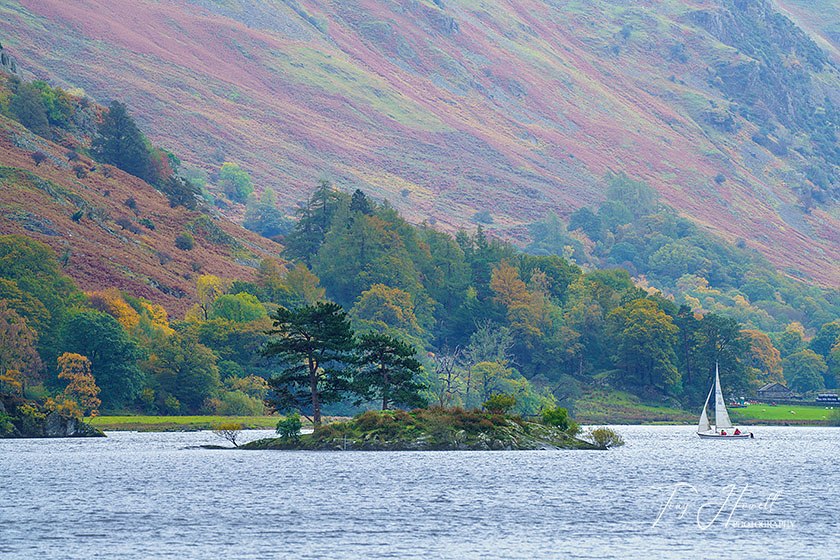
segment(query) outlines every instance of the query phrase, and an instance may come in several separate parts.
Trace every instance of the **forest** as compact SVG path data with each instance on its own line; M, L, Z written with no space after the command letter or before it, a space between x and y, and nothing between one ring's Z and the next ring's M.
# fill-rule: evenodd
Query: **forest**
M346 316L350 359L342 361L347 380L368 378L368 384L334 386L324 410L344 414L371 408L424 403L475 408L497 394L514 396L518 413L532 416L559 405L574 409L575 400L593 388L615 388L633 392L648 401L682 407L699 406L719 362L723 382L732 396L749 396L766 381L783 381L800 393L836 387L840 361L840 300L838 295L789 279L742 243L730 244L704 231L660 202L653 188L624 174L608 175L605 200L595 209L584 207L572 213L567 226L555 214L531 225L531 243L522 250L488 235L480 224L474 231L441 232L427 223L411 225L385 200L374 200L360 190L345 193L323 179L289 219L278 209L270 188L257 198L247 173L232 163L224 163L219 174L227 204L245 204L245 226L280 241L284 253L259 261L255 280L196 275L196 301L183 317L169 317L163 306L117 289L83 292L62 270L61 258L43 243L21 235L0 236L0 389L43 400L77 414L127 410L155 414L198 413L245 415L292 408L312 413L305 399L290 404L290 382L288 355L276 348L289 334L278 328L327 303ZM88 151L92 156L151 182L177 204L198 212L211 195L181 176L175 155L151 146L121 104L115 101L99 120ZM0 109L48 137L93 112L88 105L43 83L17 84ZM377 342L395 350L411 375L402 380L411 395L395 398L375 389L371 367L385 368ZM174 242L186 251L194 241L187 233Z

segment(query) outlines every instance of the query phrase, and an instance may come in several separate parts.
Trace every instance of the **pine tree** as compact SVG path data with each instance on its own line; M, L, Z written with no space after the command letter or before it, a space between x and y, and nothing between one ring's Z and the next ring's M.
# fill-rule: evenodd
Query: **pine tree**
M150 171L150 154L143 136L133 119L128 115L126 106L118 101L112 101L108 112L99 126L98 135L92 142L93 152L96 158L103 162L117 167L131 174L144 179L148 179Z
M357 403L361 403L362 399L381 398L382 410L386 410L391 406L401 406L420 407L428 404L419 392L427 387L413 380L420 374L422 368L420 362L415 358L416 350L413 346L404 343L387 335L373 333L363 335L358 342L359 363L361 368L354 381L355 389L361 396Z
M351 390L349 366L353 363L352 352L354 348L353 333L346 312L337 304L319 302L313 305L291 310L281 307L273 314L274 328L268 333L279 336L265 346L262 352L265 356L279 358L283 368L279 375L269 381L274 395L266 401L278 411L305 409L311 405L313 423L317 429L321 423L321 405L339 401L345 391Z

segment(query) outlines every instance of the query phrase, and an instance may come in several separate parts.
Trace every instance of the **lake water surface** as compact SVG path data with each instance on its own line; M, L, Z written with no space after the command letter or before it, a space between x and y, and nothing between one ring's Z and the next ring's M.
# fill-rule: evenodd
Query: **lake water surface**
M754 428L758 439L726 442L699 440L691 426L618 426L628 445L611 451L455 452L334 452L224 451L193 449L189 446L223 443L211 433L109 433L108 439L0 440L0 559L85 559L444 558L839 558L840 550L840 428ZM242 440L263 438L268 432L250 431Z

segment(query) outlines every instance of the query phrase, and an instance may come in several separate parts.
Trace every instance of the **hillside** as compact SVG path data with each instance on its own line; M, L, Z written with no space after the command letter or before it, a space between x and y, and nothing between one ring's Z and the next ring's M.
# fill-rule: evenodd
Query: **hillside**
M253 4L239 0L108 1L16 0L1 6L0 31L5 47L26 63L22 71L83 89L100 103L115 97L127 102L154 143L169 148L211 178L223 161L234 161L252 174L258 189L276 188L281 205L289 207L325 175L344 188L357 187L390 200L408 219L437 221L444 229L469 224L473 213L490 207L495 234L521 242L528 238L526 225L553 210L563 215L603 198L606 171L623 171L648 182L679 212L732 241L740 238L761 251L786 274L822 285L835 285L840 278L840 225L834 201L838 171L833 107L840 104L840 76L833 60L763 0L661 0L641 4L602 0L562 3L543 1L370 1L284 0ZM779 2L794 12L806 4L792 0ZM822 29L812 16L807 31ZM240 220L241 206L228 214Z
M279 252L279 246L221 217L214 217L180 207L171 208L165 196L143 181L114 167L96 163L82 155L78 162L68 163L68 150L33 134L16 122L0 116L0 232L24 234L48 244L58 255L64 272L75 279L83 290L101 290L113 287L164 305L173 316L180 317L194 303L195 281L198 274L213 274L229 278L252 278L259 259ZM175 247L175 237L189 230L196 240L193 250L183 250ZM48 158L38 166L32 157L37 150ZM133 210L125 204L130 197L137 204Z

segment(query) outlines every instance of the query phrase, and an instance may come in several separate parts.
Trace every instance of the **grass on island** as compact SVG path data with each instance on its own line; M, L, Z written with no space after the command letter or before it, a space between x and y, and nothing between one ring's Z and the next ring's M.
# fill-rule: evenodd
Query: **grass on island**
M408 411L368 411L348 420L325 425L313 433L300 435L282 434L278 437L249 442L240 447L247 449L366 450L450 450L535 449L557 448L566 449L603 449L620 444L620 436L610 440L609 445L581 440L560 428L527 421L519 416L473 409L432 407Z
M753 420L767 421L768 423L811 424L820 424L825 423L831 418L832 414L838 413L840 407L835 406L833 410L824 406L810 406L781 404L777 405L763 404L751 404L744 408L730 408L729 412L731 419L746 422Z

